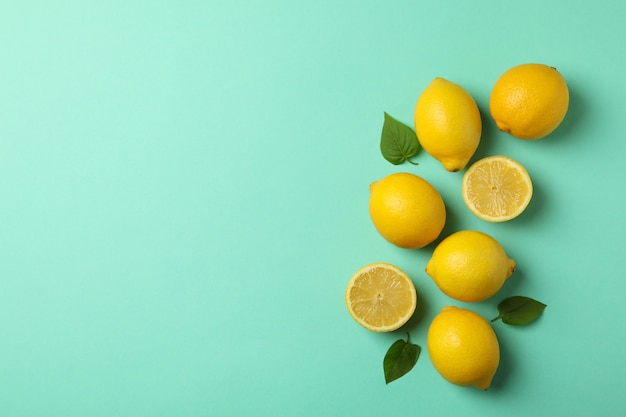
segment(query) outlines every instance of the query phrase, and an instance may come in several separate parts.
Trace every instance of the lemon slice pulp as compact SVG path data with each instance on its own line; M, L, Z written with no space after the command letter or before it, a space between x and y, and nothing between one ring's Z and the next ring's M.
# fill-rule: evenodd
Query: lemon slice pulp
M532 197L533 189L531 179L525 168L519 163L505 156L491 156L480 160L471 165L464 175L462 182L462 194L465 203L472 212L481 219L492 222L502 222L510 220L520 215L527 207Z
M370 331L379 332L386 332L396 330L408 321L415 311L417 304L417 296L413 282L405 272L393 265L386 263L375 263L363 267L356 272L349 282L346 290L345 299L348 310L355 321Z

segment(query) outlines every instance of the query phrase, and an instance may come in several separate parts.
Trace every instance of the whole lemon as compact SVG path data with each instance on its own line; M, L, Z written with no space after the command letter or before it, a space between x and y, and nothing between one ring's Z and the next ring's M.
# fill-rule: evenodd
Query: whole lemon
M433 365L443 378L456 385L474 387L484 390L489 388L499 365L500 355L499 344L495 333L490 324L479 315L469 310L452 306L447 306L433 319L428 330L427 339L428 352Z
M480 114L477 105L469 93L459 85L442 78L435 78L421 94L416 104L414 115L416 134L420 143L425 150L442 164L447 171L454 172L462 170L467 164L479 145L482 129Z
M553 67L547 65L531 63L516 66L506 71L496 82L491 93L489 106L491 114L499 129L510 134L515 137L528 140L543 138L556 129L563 120L567 112L569 104L569 91L563 76Z
M431 258L426 267L426 271L443 293L454 299L467 302L473 302L485 300L495 294L503 285L506 279L510 277L516 266L516 262L508 257L499 242L492 237L482 232L470 230L465 230L454 233L442 240L435 249Z
M408 173L396 173L370 184L369 214L376 229L386 240L399 247L411 249L421 248L434 241L440 234L444 226L446 218L446 212L444 203L438 191L428 182L419 176Z

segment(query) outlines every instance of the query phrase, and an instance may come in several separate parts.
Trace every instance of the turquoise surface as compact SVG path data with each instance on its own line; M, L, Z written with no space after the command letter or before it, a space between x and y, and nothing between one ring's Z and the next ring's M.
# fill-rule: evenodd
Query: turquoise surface
M626 409L626 339L624 321L624 161L626 3L619 1L328 1L48 1L23 1L0 4L0 415L8 417L217 416L530 416L623 416ZM504 153L525 165L533 179L536 193L525 214L509 223L491 224L474 217L465 206L460 195L462 173L448 173L424 151L415 159L420 165L390 165L379 153L383 111L412 126L413 107L421 91L438 75L469 90L481 109L485 130L475 158ZM399 170L420 174L437 188L446 202L449 218L442 237L460 229L479 229L497 238L520 268L495 297L479 304L458 303L442 295L423 271L435 245L412 251L392 247L377 234L367 213L369 183ZM428 324L444 305L466 306L489 319L496 315L496 303L511 295L528 295L549 305L542 316L530 326L516 328L493 323L502 348L501 365L489 391L456 387L443 380L432 367L425 344ZM571 87L571 105L564 123L549 137L531 143L499 133L487 110L490 91L497 77L510 66L535 61L557 67ZM342 298L349 278L361 266L376 261L393 262L411 275L422 301L414 318L403 329L387 334L368 333L349 317ZM381 362L387 347L407 333L424 349L415 368L405 377L385 386Z

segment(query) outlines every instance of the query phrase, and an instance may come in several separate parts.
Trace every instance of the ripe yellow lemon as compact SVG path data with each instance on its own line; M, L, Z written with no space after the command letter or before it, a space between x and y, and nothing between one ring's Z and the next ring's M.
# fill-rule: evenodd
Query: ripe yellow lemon
M431 258L426 267L426 272L433 280L443 293L454 299L467 302L475 302L484 300L494 295L503 285L506 279L510 277L516 266L516 262L508 257L500 243L492 237L482 232L470 230L464 230L452 234L440 242L435 249Z
M431 361L436 370L448 381L457 385L474 387L484 390L489 388L499 365L500 353L499 344L495 333L489 323L479 315L469 310L451 306L447 306L434 318L430 325L427 336L427 346Z
M467 164L479 145L482 129L481 117L477 106L470 94L462 87L443 78L435 78L422 93L417 101L414 113L415 128L418 139L423 148L443 165L446 170L453 172L462 170Z
M439 193L432 185L422 178L416 175L408 173L396 173L370 184L369 214L376 229L386 240L399 247L411 249L421 248L434 241L440 234L444 226L446 218L446 212L444 203Z
M345 293L345 300L349 312L355 321L367 329L376 332L386 332L396 330L408 321L415 311L417 304L417 296L413 282L405 272L393 265L386 263L375 263L363 267L356 272L350 280Z
M506 71L496 82L491 93L489 106L491 114L499 129L521 139L533 140L544 137L556 129L563 120L567 112L569 103L569 91L563 76L553 67L546 65L533 63L516 66Z
M533 186L529 175L525 168L519 163L510 158L503 156L490 156L482 159L471 165L465 173L462 180L462 196L467 207L478 217L489 222L504 222L517 217L526 209L531 200L533 192Z

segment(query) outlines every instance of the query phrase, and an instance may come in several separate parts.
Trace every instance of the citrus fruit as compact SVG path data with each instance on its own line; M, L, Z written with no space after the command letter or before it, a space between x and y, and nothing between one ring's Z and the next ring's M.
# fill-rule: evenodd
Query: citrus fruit
M532 197L533 187L529 174L521 164L505 156L490 156L477 161L470 166L465 173L462 180L462 196L468 208L478 217L489 222L502 222L510 220L520 215L527 207Z
M414 113L414 119L417 137L424 150L441 163L447 171L455 172L463 169L467 164L479 145L482 129L480 114L477 105L469 93L459 85L442 78L435 78L422 93L417 101Z
M531 63L516 66L504 72L496 82L491 93L489 106L491 114L499 129L521 139L533 140L544 137L556 129L563 120L567 112L569 103L569 91L563 76L553 67L547 65Z
M369 214L376 229L385 239L399 247L413 249L422 247L434 241L440 234L445 224L446 214L444 203L440 195L432 185L422 178L416 175L408 173L393 173L370 185Z
M386 263L374 263L363 267L354 274L348 284L345 295L346 304L349 312L355 321L367 329L376 332L386 332L396 330L408 321L415 311L417 304L417 296L413 282L406 273L394 265Z
M488 389L497 370L499 364L500 354L499 344L495 333L489 323L479 315L469 310L452 306L447 306L433 319L428 330L427 339L428 352L432 363L436 370L448 381L457 385L474 387L484 390Z
M452 234L441 241L434 250L433 254L426 267L426 272L433 280L443 293L454 299L467 302L473 302L485 300L495 294L503 285L506 279L510 277L516 266L516 262L508 257L500 243L492 237L482 232L470 230L464 230Z

